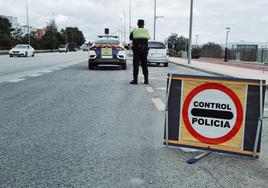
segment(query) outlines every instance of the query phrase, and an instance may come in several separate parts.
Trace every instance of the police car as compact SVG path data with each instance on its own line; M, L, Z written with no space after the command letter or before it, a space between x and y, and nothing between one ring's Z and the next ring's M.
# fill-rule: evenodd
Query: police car
M89 69L93 69L99 66L106 65L118 65L121 69L125 70L127 69L126 58L126 51L125 49L120 43L118 36L102 35L104 36L98 36L98 38L92 45L89 50L89 54L88 67Z

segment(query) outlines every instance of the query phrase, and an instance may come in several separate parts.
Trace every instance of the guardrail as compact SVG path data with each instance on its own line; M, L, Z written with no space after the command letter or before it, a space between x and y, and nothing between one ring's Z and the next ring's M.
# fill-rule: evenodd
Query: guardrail
M35 50L35 53L45 53L58 52L58 49L54 49L53 51L51 50ZM0 55L7 55L9 51L10 50L0 50Z

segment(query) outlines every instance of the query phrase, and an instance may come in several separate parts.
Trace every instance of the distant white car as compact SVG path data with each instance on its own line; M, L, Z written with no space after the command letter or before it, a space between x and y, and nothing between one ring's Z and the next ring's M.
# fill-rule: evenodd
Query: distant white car
M59 45L58 51L61 52L68 52L68 45Z
M166 67L168 67L168 60L169 58L168 53L168 49L164 42L156 41L149 41L148 44L149 50L147 60L148 60L148 64L150 64L154 63L158 65L161 63Z
M9 56L11 57L16 56L20 56L18 57L22 56L26 57L31 56L33 57L35 54L35 52L34 47L33 49L30 45L24 44L19 44L17 45L13 48L10 50L9 51Z
M88 44L84 44L79 48L82 49L84 51L89 51L89 47L90 48Z

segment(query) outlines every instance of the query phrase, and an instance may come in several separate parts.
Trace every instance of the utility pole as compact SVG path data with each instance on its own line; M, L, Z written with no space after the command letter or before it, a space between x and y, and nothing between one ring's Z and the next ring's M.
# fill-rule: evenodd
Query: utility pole
M120 42L122 45L123 41L123 21L121 17L120 19Z
M123 11L123 26L124 24L123 29L123 34L124 42L123 42L125 46L126 40L126 27L125 29L126 24L125 21L126 23L125 16L125 11Z
M68 37L67 28L65 28L65 36L66 34L65 40L67 41L65 41L67 45L68 41Z
M190 11L190 17L189 32L189 36L188 51L188 64L191 64L192 54L191 55L192 47L192 27L193 11L193 0L191 0Z
M129 0L129 36L131 32L131 0Z
M153 40L157 39L156 38L156 20L159 18L164 18L164 16L157 16L156 8L157 4L156 6L156 0L154 0L154 27Z
M225 54L224 61L227 62L228 56L228 36L230 29L229 27L226 27L226 41L225 50Z
M198 39L199 35L196 35L196 44L195 45L197 49L198 46Z
M156 18L157 20L156 15L156 0L154 0L154 29L153 40L155 40L156 24Z
M27 27L28 41L29 46L30 44L30 33L29 24L29 20L28 7L28 0L26 0L26 9L27 23Z

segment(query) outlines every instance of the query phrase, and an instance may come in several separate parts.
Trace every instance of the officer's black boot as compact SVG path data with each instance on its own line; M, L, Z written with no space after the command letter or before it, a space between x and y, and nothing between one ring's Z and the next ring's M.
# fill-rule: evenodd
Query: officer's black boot
M130 80L130 84L136 85L137 83L138 85L138 81L137 77L139 77L135 75L133 76L134 78L131 82Z
M144 75L144 84L149 84L148 75Z

